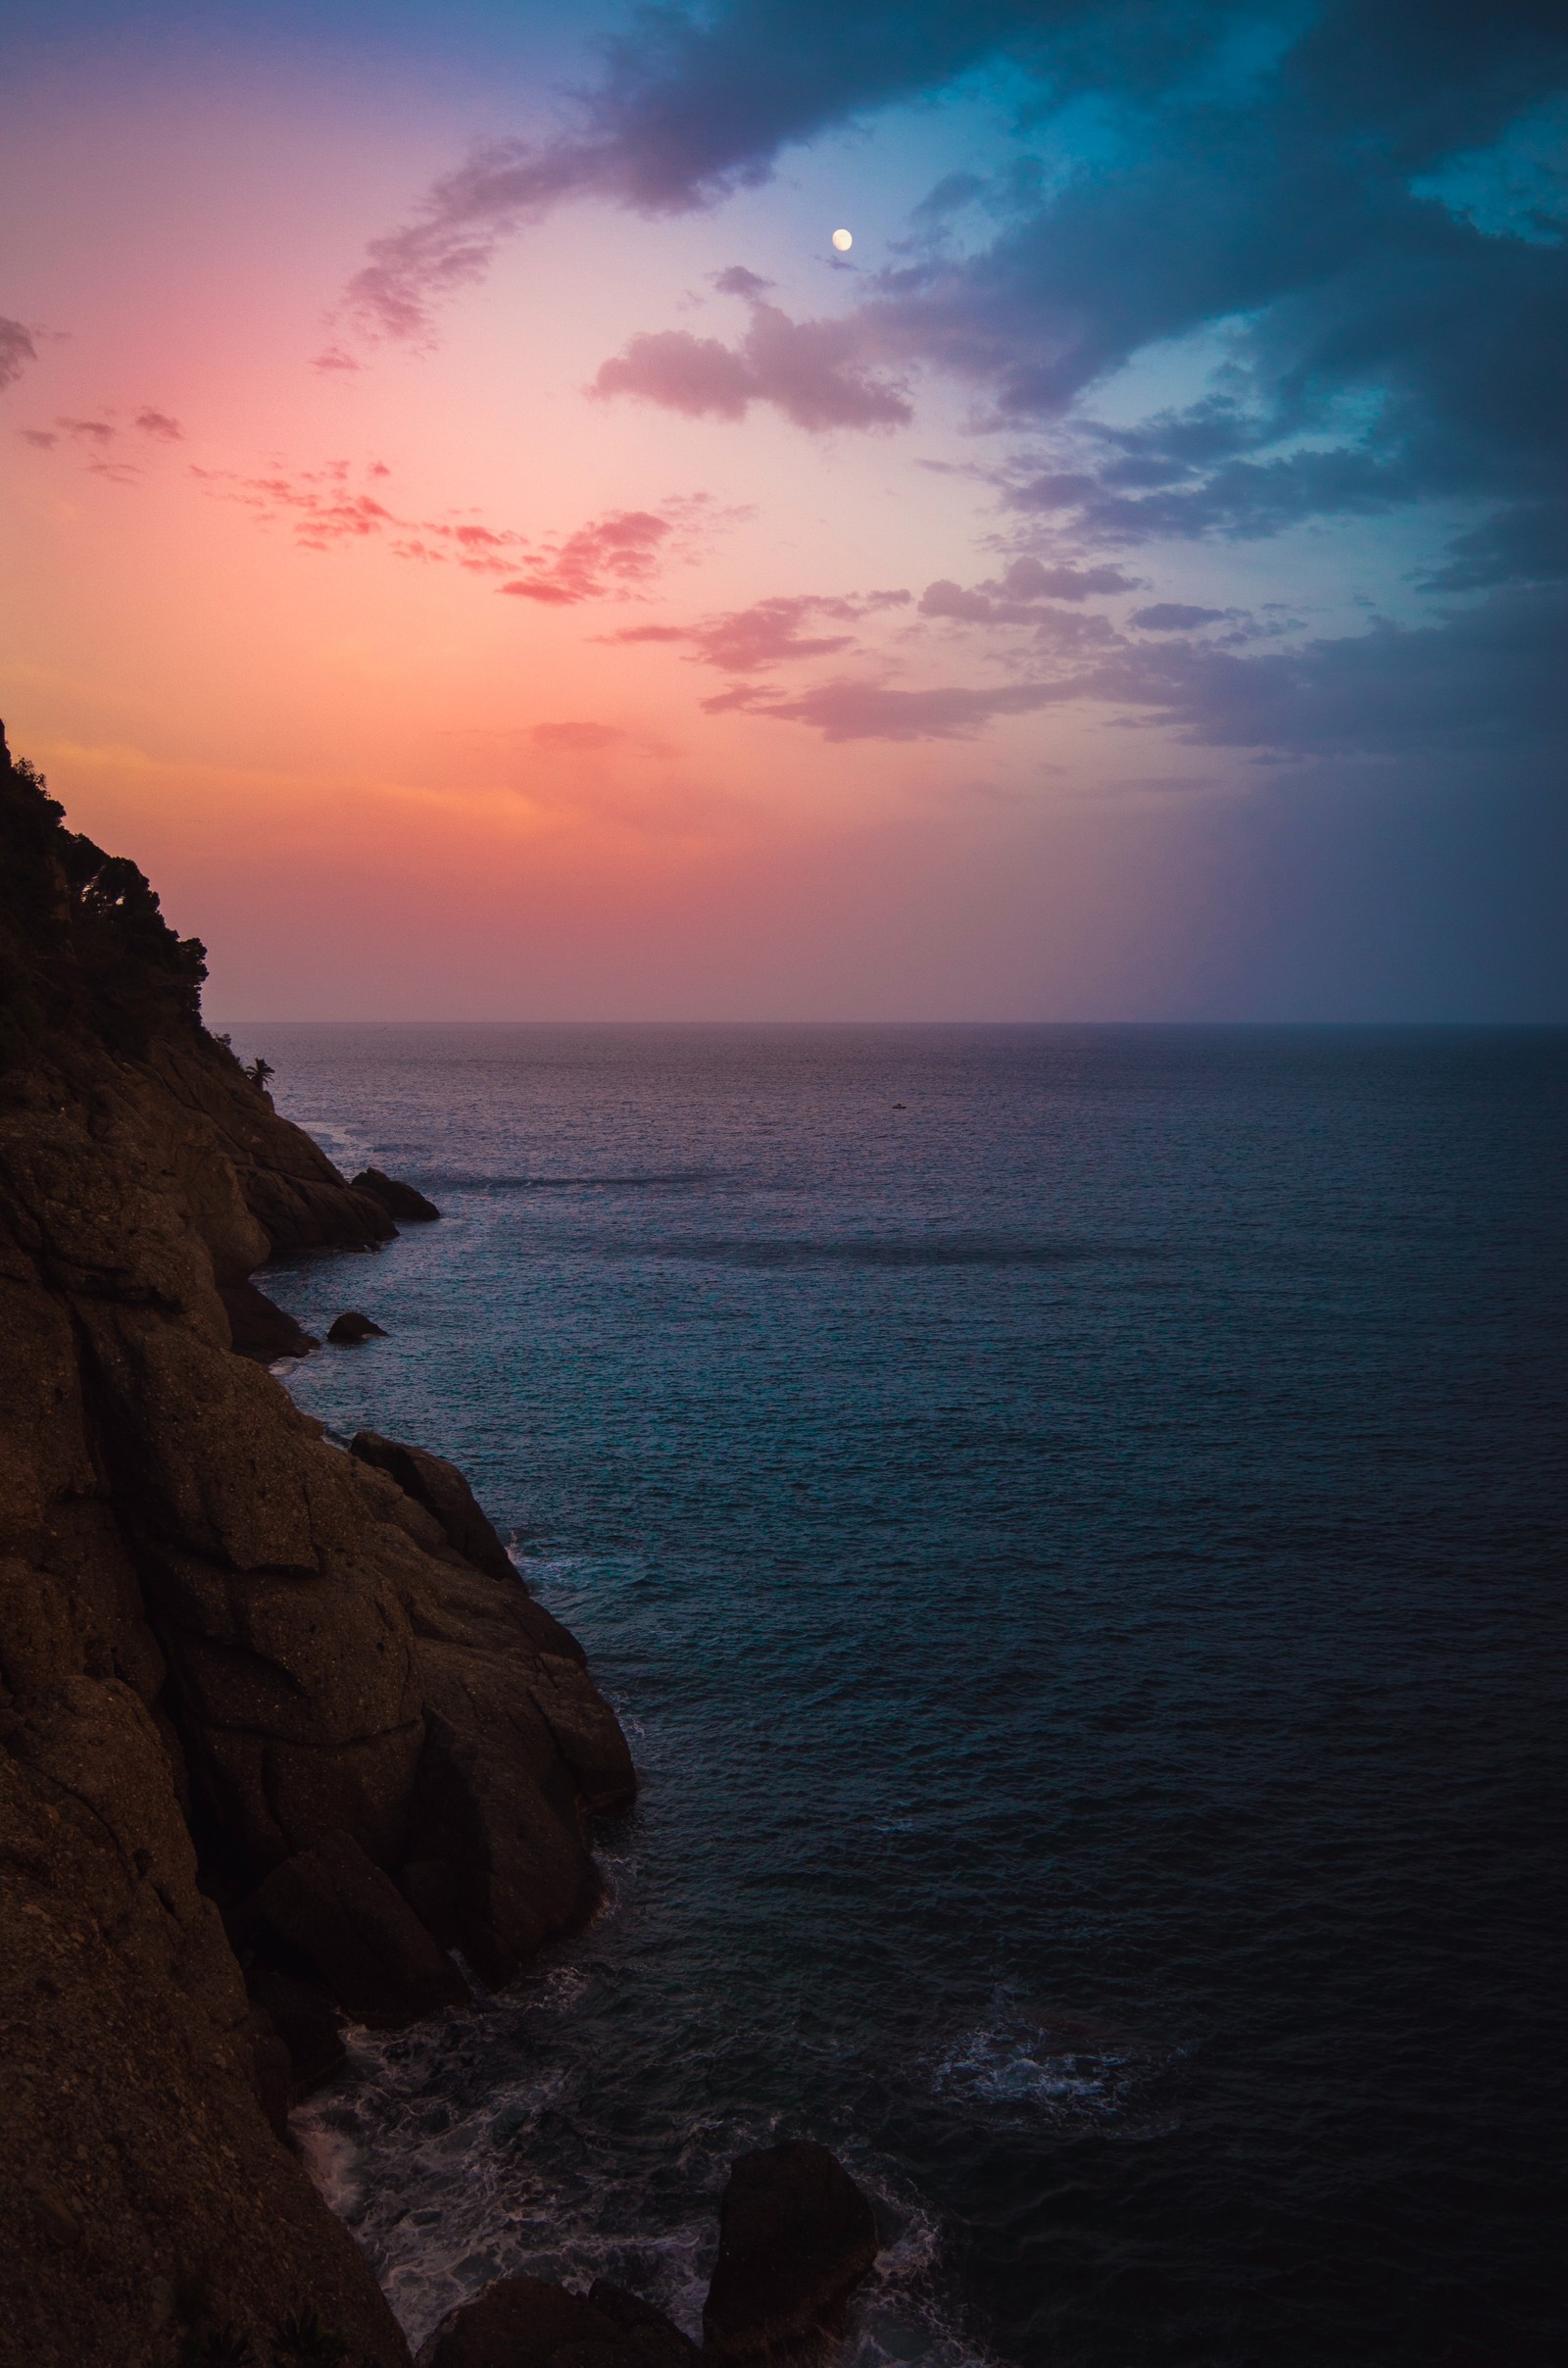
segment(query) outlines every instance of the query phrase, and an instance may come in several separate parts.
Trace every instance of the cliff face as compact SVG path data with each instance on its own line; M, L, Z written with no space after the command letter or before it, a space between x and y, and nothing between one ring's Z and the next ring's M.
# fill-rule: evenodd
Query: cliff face
M274 1251L375 1246L396 1231L380 1201L350 1187L198 1021L201 948L169 932L141 874L76 836L0 738L0 2013L11 2088L0 2125L0 2242L24 2272L0 2325L0 2361L131 2368L220 2356L223 2329L249 2340L256 2361L339 2357L392 2365L406 2350L368 2271L278 2135L283 2105L331 2044L329 2009L393 2023L463 1995L452 1948L492 1983L591 1913L599 1898L587 1821L629 1801L634 1783L624 1742L572 1639L530 1599L452 1466L368 1434L345 1455L242 1348L266 1306L246 1277Z

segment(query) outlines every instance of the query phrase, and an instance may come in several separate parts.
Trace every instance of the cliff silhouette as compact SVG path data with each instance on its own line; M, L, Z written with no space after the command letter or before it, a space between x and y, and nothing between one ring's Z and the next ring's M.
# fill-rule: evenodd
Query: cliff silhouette
M297 1408L260 1359L304 1339L250 1279L274 1254L379 1247L397 1237L384 1191L350 1184L200 1020L204 949L171 930L142 872L66 827L62 810L0 736L0 2026L11 2074L0 2133L0 2217L9 2274L0 2361L35 2368L158 2368L230 2358L405 2364L408 2351L368 2267L286 2142L288 2101L332 2070L342 2017L389 2027L462 1998L456 1949L486 1983L505 1981L544 1942L582 1925L600 1901L591 1821L629 1802L635 1783L625 1742L573 1639L528 1596L460 1472L415 1446L363 1433L347 1454Z

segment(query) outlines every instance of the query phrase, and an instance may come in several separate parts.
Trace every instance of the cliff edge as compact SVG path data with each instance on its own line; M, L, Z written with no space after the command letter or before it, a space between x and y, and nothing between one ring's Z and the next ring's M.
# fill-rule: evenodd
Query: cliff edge
M345 1454L256 1360L287 1321L248 1279L274 1253L378 1246L397 1232L381 1199L351 1186L199 1020L203 949L170 930L141 872L72 832L32 768L13 763L0 733L0 2018L10 2094L0 2124L0 2237L10 2271L0 2362L38 2368L173 2368L176 2361L406 2363L407 2349L368 2267L287 2146L286 2104L332 2061L335 2017L395 2025L466 1994L454 1949L490 1984L591 1915L600 1898L590 1821L632 1799L630 1756L574 1640L529 1597L456 1469L419 1450L364 1433Z

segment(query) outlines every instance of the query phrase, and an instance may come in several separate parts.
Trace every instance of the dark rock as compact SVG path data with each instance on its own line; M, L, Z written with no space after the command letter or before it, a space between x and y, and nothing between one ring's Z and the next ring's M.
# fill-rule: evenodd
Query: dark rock
M288 2049L264 2009L254 2004L246 2026L250 2046L253 2079L259 2100L270 2128L278 2138L286 2141L292 2090L292 2067Z
M304 1356L319 1343L250 1281L242 1279L219 1285L219 1294L228 1318L232 1346L236 1352L267 1364L283 1357Z
M494 1577L519 1585L516 1572L494 1527L482 1512L461 1471L445 1458L368 1431L360 1431L350 1441L350 1454L388 1474L397 1485L434 1517L450 1545L471 1564Z
M394 1219L416 1222L426 1222L438 1219L442 1212L424 1196L409 1184L392 1178L375 1167L368 1167L352 1179L351 1189L373 1198Z
M639 2343L638 2334L610 2312L560 2285L523 2276L494 2281L476 2300L450 2314L417 2354L417 2368L651 2368L655 2355ZM683 2342L666 2320L669 2336Z
M607 2280L597 2280L590 2286L587 2300L619 2328L625 2340L642 2352L652 2368L689 2368L702 2357L698 2346L659 2309Z
M370 1338L387 1337L385 1330L360 1311L348 1310L336 1317L329 1327L326 1335L328 1342L334 1345L358 1345Z
M547 1941L567 1935L589 1922L603 1895L597 1868L583 1847L571 1801L552 1778L549 1754L540 1752L538 1774L521 1764L504 1725L462 1732L432 1708L411 1807L409 1862L404 1869L404 1890L448 1946L459 1947L487 1983L500 1987Z
M253 1970L246 1980L252 2001L265 2012L289 2058L289 2089L291 2100L306 2097L333 2076L345 2060L339 2016L327 1992L317 1984L266 1967Z
M705 2352L725 2363L759 2360L809 2346L835 2330L850 2295L875 2263L878 2245L872 2207L831 2152L813 2142L797 2141L743 2156L733 2165L721 2207L719 2252L704 2310Z
M309 1960L352 2018L377 2028L392 2029L464 2000L469 1994L461 1974L392 1883L348 1835L334 1835L275 1867L248 1901L246 1922L266 1924Z

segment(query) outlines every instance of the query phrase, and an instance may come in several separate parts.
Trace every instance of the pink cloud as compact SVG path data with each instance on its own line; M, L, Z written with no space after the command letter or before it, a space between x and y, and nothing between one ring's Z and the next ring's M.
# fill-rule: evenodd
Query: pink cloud
M907 423L913 409L901 383L867 375L859 360L856 324L840 319L797 322L776 306L754 301L751 327L738 349L680 329L639 334L601 368L589 391L597 400L628 395L686 415L740 419L753 402L772 404L796 424L813 433L837 427L870 428Z
M854 645L854 635L846 632L808 633L802 629L811 617L850 624L876 611L906 604L910 596L902 590L858 596L779 596L689 625L651 625L625 628L604 638L618 643L659 642L687 645L696 661L727 671L748 672L789 661L834 655Z

